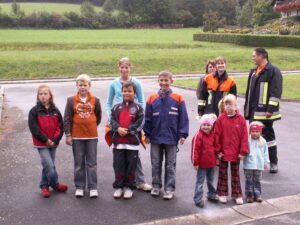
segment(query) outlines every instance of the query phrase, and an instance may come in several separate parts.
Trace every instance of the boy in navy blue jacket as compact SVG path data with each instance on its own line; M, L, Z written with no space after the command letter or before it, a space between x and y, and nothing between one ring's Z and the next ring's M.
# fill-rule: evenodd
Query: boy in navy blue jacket
M159 196L160 192L160 188L162 188L162 167L163 157L165 154L165 177L164 188L165 192L163 198L167 200L173 198L175 189L176 157L178 143L183 144L188 136L189 126L189 120L184 100L180 94L172 92L170 86L173 82L172 73L168 71L161 71L158 80L161 89L156 93L150 96L147 102L146 107L144 131L146 138L146 143L151 143L151 153L152 175L152 182L153 188L151 192L151 196Z

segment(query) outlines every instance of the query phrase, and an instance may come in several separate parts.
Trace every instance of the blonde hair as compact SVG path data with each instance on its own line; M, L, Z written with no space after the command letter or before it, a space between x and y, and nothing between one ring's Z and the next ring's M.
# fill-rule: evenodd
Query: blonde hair
M172 72L168 71L161 71L158 76L160 78L162 76L168 76L172 81L173 76Z
M46 84L42 84L38 86L37 93L37 102L40 102L39 98L39 94L42 89L46 89L49 93L50 97L49 102L49 104L55 106L54 102L53 95L51 88L47 85Z
M124 57L120 59L118 65L118 66L122 66L120 65L125 64L129 66L129 67L133 67L132 66L130 59L128 57Z
M91 81L90 77L86 74L83 74L79 75L76 79L76 83L80 81L86 82L90 83L88 84L91 85Z
M221 113L225 112L224 103L224 98L222 98L219 102L218 104L219 114L223 114Z
M232 103L236 104L237 103L237 99L235 95L231 94L227 94L229 95L226 95L223 99L224 104L228 103Z
M222 62L226 63L226 61L225 57L221 56L220 56L216 58L215 61L216 64L220 62Z

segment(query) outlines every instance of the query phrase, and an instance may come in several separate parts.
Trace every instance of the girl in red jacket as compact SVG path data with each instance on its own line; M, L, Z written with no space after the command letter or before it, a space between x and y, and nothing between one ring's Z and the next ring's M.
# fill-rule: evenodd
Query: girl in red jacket
M58 182L58 177L54 162L55 158L56 149L63 135L63 123L61 113L55 105L53 101L53 95L50 89L47 85L40 85L37 92L37 104L30 110L28 119L28 123L32 136L34 148L38 150L41 160L42 168L43 166L41 181L40 180L41 195L46 198L50 197L51 193L49 187L56 191L61 192L66 192L68 188L67 186Z
M200 120L200 129L198 133L193 137L192 142L192 153L191 157L194 168L197 170L197 177L194 198L195 205L201 208L205 207L204 206L203 193L203 187L205 176L207 180L208 194L207 199L210 201L217 202L218 198L216 194L216 191L213 184L214 178L214 169L216 165L216 150L215 145L214 134L212 130L214 122L211 115L203 115Z
M240 160L242 160L249 151L248 144L248 134L246 122L243 116L238 112L237 107L237 101L235 96L229 93L224 99L224 106L225 112L220 115L216 122L214 132L215 130L216 146L217 152L220 159L219 175L217 188L217 192L219 196L219 201L224 204L228 203L227 202L228 190L228 165L230 162L231 172L231 182L232 196L235 200L237 205L243 204L242 192L240 182L239 168Z

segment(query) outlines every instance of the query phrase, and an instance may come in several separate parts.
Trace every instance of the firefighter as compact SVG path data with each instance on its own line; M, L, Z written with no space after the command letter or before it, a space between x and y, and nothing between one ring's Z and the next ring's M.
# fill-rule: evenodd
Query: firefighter
M253 53L253 60L256 66L255 68L251 70L249 74L246 95L246 99L244 108L245 118L249 120L250 122L255 121L259 121L264 124L263 133L262 131L263 136L266 140L268 145L270 162L270 173L278 173L277 145L273 125L274 121L281 119L281 114L279 110L280 106L280 101L282 93L282 75L279 69L271 64L268 57L268 52L263 48L256 48Z
M198 112L199 116L206 114L215 113L218 117L219 113L218 105L222 98L226 95L230 93L235 95L237 94L237 90L235 82L232 77L227 74L226 69L226 59L223 57L219 57L215 60L216 64L216 71L207 75L203 78L202 83L198 88L197 93L198 101L199 99L198 106Z

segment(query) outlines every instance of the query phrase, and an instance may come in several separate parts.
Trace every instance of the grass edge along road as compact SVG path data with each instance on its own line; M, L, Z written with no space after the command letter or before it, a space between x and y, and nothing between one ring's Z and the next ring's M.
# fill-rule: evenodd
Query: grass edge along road
M232 44L201 42L193 42L193 34L199 32L200 28L185 28L183 29L119 29L97 30L0 30L0 77L5 80L18 79L53 78L61 78L74 77L81 73L86 73L92 76L114 76L118 75L117 62L121 57L128 56L132 60L134 68L131 74L138 75L156 74L162 70L169 70L176 74L198 73L203 71L207 61L221 55L228 59L228 71L247 71L253 66L251 58L253 47L240 46ZM289 48L268 48L272 62L282 70L293 69L300 69L299 63L300 59L299 49Z
M295 99L299 100L300 98L300 74L295 75L291 75L287 74L288 75L283 75L283 93L282 97L288 99ZM180 79L174 80L174 84L177 86L182 87L196 89L199 79L200 78L192 78L190 79ZM233 77L237 85L238 94L245 95L247 83L248 76L242 76L240 77Z

